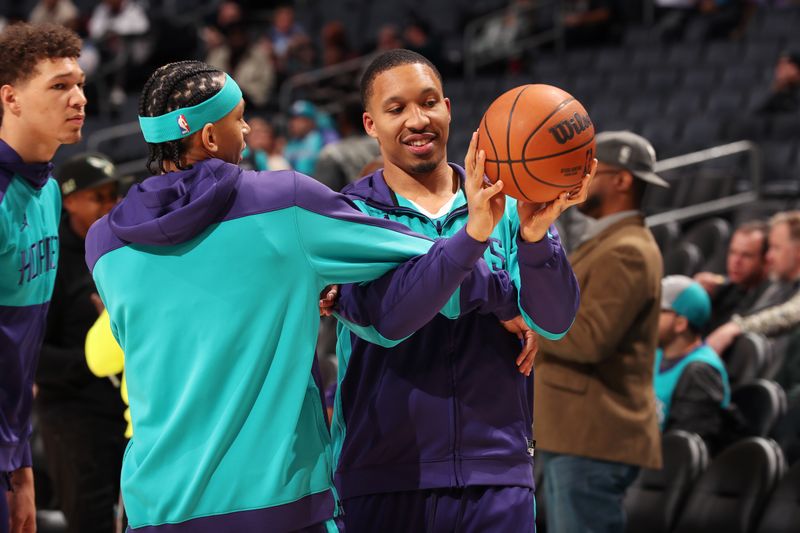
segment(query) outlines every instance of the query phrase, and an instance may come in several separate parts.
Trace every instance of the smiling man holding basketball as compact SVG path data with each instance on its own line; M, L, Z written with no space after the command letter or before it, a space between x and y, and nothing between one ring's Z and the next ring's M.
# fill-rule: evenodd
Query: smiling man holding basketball
M561 194L557 200L543 206L499 198L495 206L499 220L485 258L491 269L467 279L444 309L424 327L403 341L389 341L380 334L385 325L379 317L414 313L413 309L394 308L391 313L382 312L384 303L363 286L342 286L338 309L339 390L334 407L333 434L337 485L344 504L346 530L352 533L370 532L445 531L518 532L534 530L532 410L532 381L525 363L518 370L520 343L515 333L530 340L533 331L546 338L559 339L569 329L578 307L578 287L552 223L566 207L584 200L590 175L585 176L582 190ZM385 167L345 188L345 192L363 212L377 218L395 220L434 239L456 233L466 222L465 179L483 174L485 153L476 149L478 135L473 135L464 169L446 160L451 104L443 95L441 76L427 58L407 50L391 50L376 58L364 73L361 86L365 131L379 141Z

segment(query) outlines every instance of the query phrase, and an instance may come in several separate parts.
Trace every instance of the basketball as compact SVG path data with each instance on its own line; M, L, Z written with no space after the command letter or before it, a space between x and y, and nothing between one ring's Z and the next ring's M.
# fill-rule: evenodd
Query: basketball
M532 202L547 202L555 199L561 192L570 190L579 185L584 175L588 173L594 156L595 138L594 127L584 106L568 93L556 87L540 84L518 86L499 96L489 107L482 118L479 129L478 150L484 150L486 155L485 172L492 182L502 179L504 183L503 193L520 200Z

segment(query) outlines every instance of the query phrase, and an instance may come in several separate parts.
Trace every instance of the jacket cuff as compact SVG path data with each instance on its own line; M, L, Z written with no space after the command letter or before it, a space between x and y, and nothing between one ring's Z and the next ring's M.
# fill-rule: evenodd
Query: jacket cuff
M532 267L539 267L543 266L552 259L556 252L555 247L555 242L547 235L539 241L532 243L523 241L518 231L516 239L517 243L517 259L519 263Z

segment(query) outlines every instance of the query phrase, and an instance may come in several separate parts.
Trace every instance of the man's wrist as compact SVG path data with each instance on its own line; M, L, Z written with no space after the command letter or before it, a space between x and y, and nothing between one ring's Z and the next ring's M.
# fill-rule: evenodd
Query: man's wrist
M520 237L523 242L529 243L533 243L540 242L547 234L547 227L543 230L533 230L527 229L523 226L520 226Z

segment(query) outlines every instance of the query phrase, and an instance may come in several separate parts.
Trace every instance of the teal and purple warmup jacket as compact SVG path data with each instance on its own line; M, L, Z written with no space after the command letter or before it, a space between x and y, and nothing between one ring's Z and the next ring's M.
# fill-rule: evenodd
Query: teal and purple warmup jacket
M337 488L343 500L368 494L478 485L533 487L532 448L533 377L527 378L518 372L515 360L520 351L520 341L499 323L521 314L530 327L546 338L558 339L570 329L579 305L579 287L554 227L540 243L520 242L515 201L508 197L506 214L496 228L484 256L486 264L476 270L437 316L409 338L399 338L386 331L387 305L371 286L350 285L342 287L338 307L338 331L339 384L332 425ZM342 190L360 209L374 218L398 221L413 231L436 238L457 234L467 222L467 205L461 190L448 214L432 221L387 186L381 169ZM414 308L397 306L391 310L394 315L413 314ZM463 183L464 170L451 164Z
M31 464L29 441L31 430L30 417L33 399L32 390L36 367L45 331L47 310L53 289L58 258L58 226L61 208L61 195L58 185L50 176L52 164L26 164L8 144L0 140L0 472L9 472Z
M87 261L110 316L113 332L126 354L126 373L134 436L126 452L122 472L122 492L133 532L195 532L290 531L329 520L338 513L333 485L330 439L319 392L311 373L319 321L318 310L319 293L326 285L379 279L381 296L388 306L415 306L414 316L388 316L388 336L402 339L427 322L446 302L484 254L487 244L474 241L462 230L449 239L436 241L414 234L400 224L363 215L345 198L306 176L291 171L255 172L213 159L195 164L192 169L151 177L133 188L122 202L92 227L87 238Z

